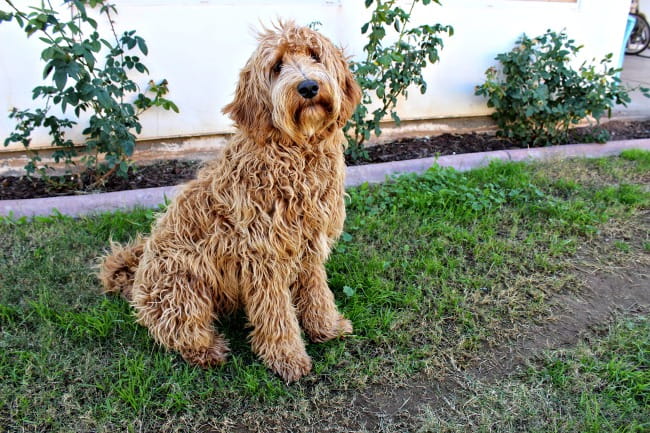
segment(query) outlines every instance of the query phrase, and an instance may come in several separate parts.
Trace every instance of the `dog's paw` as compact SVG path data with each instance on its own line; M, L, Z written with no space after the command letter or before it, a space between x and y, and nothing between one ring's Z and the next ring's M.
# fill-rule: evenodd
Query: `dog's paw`
M296 381L310 372L312 367L311 358L306 354L294 355L288 358L275 360L270 363L269 367L287 383L295 382Z
M186 361L190 363L204 368L208 368L226 363L229 352L228 346L222 345L224 346L216 346L203 349L188 349L181 351L181 354Z
M353 333L353 327L351 321L339 315L338 319L332 324L307 331L311 341L318 343L327 341Z
M338 321L338 325L337 328L338 332L337 336L341 337L342 336L352 334L353 330L353 326L351 321L341 316Z

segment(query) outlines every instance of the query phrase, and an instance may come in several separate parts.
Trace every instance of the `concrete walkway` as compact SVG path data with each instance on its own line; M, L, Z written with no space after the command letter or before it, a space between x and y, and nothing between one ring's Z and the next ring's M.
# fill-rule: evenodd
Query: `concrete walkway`
M650 49L645 51L638 55L626 55L624 60L621 78L624 84L631 88L643 86L650 88ZM632 101L627 107L616 107L612 113L612 119L650 119L650 98L645 97L638 89L631 93Z

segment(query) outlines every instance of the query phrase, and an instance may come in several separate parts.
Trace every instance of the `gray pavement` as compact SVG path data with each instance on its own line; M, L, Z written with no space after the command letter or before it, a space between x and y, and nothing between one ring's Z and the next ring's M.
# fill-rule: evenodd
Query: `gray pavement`
M641 86L650 88L650 49L643 51L640 55L626 55L624 61L621 76L622 81L630 88L637 88ZM612 118L629 119L650 119L650 98L645 97L638 89L630 93L632 99L631 103L626 107L616 107L612 113Z

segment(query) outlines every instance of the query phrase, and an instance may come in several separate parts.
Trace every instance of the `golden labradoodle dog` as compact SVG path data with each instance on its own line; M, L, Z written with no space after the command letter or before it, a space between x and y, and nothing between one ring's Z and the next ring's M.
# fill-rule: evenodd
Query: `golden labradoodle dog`
M282 23L259 34L259 46L241 72L234 100L222 110L236 122L237 131L220 157L199 171L197 179L186 184L153 226L151 235L123 247L115 245L101 265L100 276L106 292L119 292L129 300L135 309L138 322L146 327L158 342L181 353L188 362L203 366L224 363L228 350L227 341L213 329L213 321L242 307L251 327L250 340L253 350L267 366L287 381L294 381L311 371L311 362L302 339L300 324L311 341L321 342L352 332L351 322L339 313L328 285L324 266L333 244L341 232L344 220L344 166L342 128L360 100L360 90L349 70L343 53L327 39L313 30L290 23Z

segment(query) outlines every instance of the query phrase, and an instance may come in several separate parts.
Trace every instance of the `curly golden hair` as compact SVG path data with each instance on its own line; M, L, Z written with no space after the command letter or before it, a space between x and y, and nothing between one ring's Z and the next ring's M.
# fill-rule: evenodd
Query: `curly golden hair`
M250 340L253 350L267 366L288 382L297 380L311 370L311 361L305 350L300 324L311 341L321 342L352 332L352 324L339 313L328 285L324 264L336 239L341 233L345 216L344 189L343 127L360 100L361 92L350 71L343 52L317 31L286 22L260 32L258 47L242 70L233 101L223 109L235 122L237 130L219 158L200 169L196 179L186 184L155 223L149 237L140 237L127 246L113 245L111 253L104 258L99 275L105 291L122 293L134 307L138 322L146 327L159 343L178 352L190 363L209 366L224 362L228 353L227 341L213 329L213 321L243 307L251 327Z

